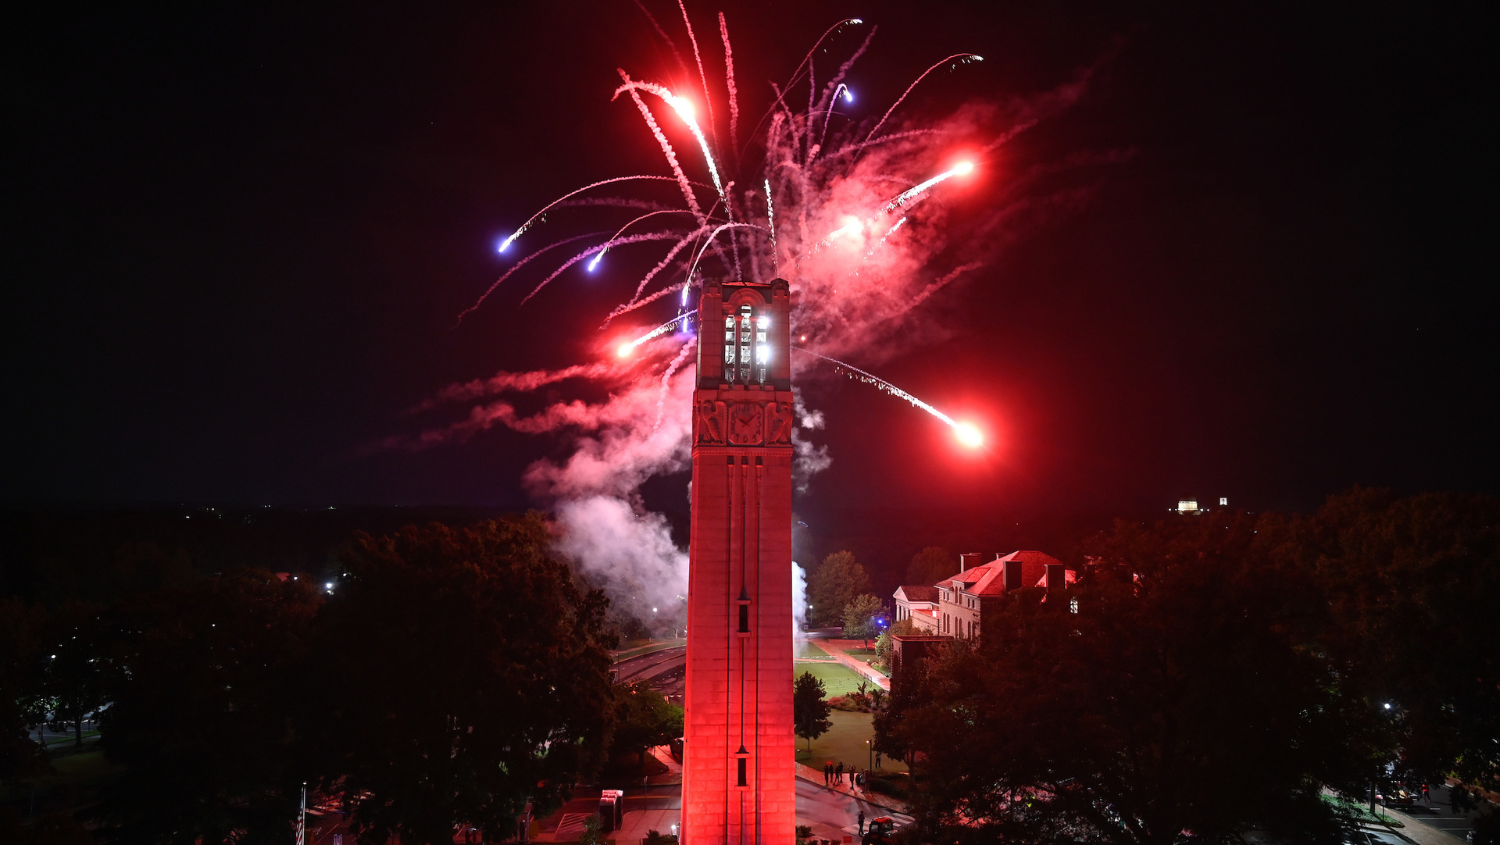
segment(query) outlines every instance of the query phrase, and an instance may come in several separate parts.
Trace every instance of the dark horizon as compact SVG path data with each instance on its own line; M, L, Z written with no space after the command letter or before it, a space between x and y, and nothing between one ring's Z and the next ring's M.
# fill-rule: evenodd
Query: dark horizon
M1151 514L1191 495L1236 508L1306 512L1351 485L1500 492L1500 420L1491 238L1484 10L1479 4L1218 8L1171 3L1124 11L1071 3L1038 8L978 4L916 9L894 3L688 4L701 30L725 10L747 99L786 76L823 29L845 15L882 27L857 78L862 103L886 105L932 60L965 49L987 58L917 91L915 113L1050 90L1094 68L1080 102L1017 140L1017 157L1067 166L1074 204L1040 210L984 270L931 305L931 334L874 371L940 407L983 417L999 444L981 458L957 455L934 420L867 386L813 373L801 385L828 423L816 436L834 459L796 506L823 516L881 508L1029 514ZM670 76L667 55L631 2L596 2L582 9L443 8L33 9L12 34L14 122L23 152L12 166L12 283L5 323L7 408L0 502L74 509L93 503L313 503L307 506L546 508L520 485L527 464L559 453L564 440L497 430L423 452L369 451L370 444L421 427L407 410L449 383L585 360L622 279L565 278L522 310L517 289L503 291L454 331L453 318L507 267L493 241L550 199L595 178L662 170L635 113L609 98L617 65L644 79ZM686 473L648 481L645 503L675 516L685 505ZM982 183L960 203L963 215L987 213Z

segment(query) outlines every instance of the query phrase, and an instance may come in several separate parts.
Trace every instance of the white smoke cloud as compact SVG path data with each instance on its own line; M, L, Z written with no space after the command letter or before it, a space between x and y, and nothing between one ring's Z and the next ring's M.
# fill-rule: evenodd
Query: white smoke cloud
M555 549L595 583L603 588L617 606L649 624L653 619L666 619L680 605L687 593L688 556L674 545L667 520L659 514L645 511L620 498L601 495L561 501L556 505L556 518L560 530Z
M793 634L794 640L803 636L803 630L806 620L806 575L805 570L793 560L792 567L792 584Z

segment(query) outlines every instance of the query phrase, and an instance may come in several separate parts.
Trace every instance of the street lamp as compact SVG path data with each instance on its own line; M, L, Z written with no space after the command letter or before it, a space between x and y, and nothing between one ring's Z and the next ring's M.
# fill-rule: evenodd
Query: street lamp
M873 749L871 740L866 739L867 751L867 772L873 768Z

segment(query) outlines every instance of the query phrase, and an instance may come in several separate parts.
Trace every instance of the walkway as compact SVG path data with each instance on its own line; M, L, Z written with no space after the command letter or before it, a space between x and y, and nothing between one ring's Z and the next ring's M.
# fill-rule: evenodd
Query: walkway
M882 673L871 667L865 662L847 654L846 649L855 648L863 648L863 640L833 639L818 639L813 641L837 661L874 682L883 689L889 691L890 687L890 679Z

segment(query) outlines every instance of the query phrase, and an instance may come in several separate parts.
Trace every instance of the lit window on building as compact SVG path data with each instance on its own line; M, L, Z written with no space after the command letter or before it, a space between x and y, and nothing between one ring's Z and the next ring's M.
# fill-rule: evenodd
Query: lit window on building
M726 381L731 382L735 380L736 355L735 332L735 317L726 317L725 324L724 369L724 376Z
M750 305L742 305L740 308L739 325L739 380L743 383L748 383L751 377L752 355L751 335L752 331L752 310Z

